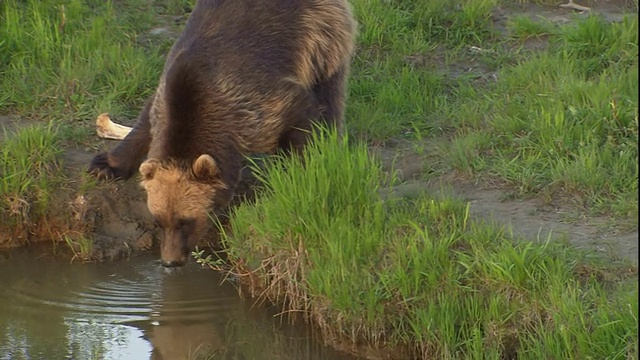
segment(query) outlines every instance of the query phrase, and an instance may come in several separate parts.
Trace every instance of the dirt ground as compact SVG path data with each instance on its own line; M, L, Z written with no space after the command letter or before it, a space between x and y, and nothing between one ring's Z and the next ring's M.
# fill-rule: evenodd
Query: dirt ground
M397 171L400 183L390 189L394 196L406 198L414 198L426 192L433 196L451 196L470 203L470 214L472 218L488 221L511 230L514 236L536 241L545 241L549 237L555 240L566 241L577 247L594 251L613 260L627 260L638 266L638 229L622 232L612 226L609 219L596 217L574 219L575 210L561 200L547 205L540 199L515 200L508 195L508 189L500 188L488 183L474 183L458 178L452 173L436 177L427 181L421 180L423 176L424 164L419 156L406 147L397 146L393 148L385 147L372 149L373 153L377 154L382 161L383 168L388 171L393 168Z
M396 143L392 146L372 147L372 152L379 155L385 168L390 169L395 159L395 168L399 170L401 183L390 190L398 196L413 197L424 191L437 194L449 194L470 202L470 212L473 217L491 220L511 227L514 233L522 235L529 239L545 240L549 234L555 238L564 238L576 246L591 249L606 256L638 263L638 229L620 233L603 218L585 218L577 219L566 216L572 212L568 205L560 203L549 205L537 199L519 201L511 199L507 196L508 189L500 189L487 184L477 184L463 181L450 174L423 182L424 159ZM103 184L85 194L71 193L65 195L70 205L75 208L76 220L90 230L94 243L94 259L112 259L128 255L134 251L147 250L156 245L159 233L150 218L145 202L145 195L136 180L132 179L128 181ZM544 6L528 4L498 7L494 16L497 29L504 29L507 17L516 14L522 14L536 18L542 17L558 23L571 21L578 11L555 6ZM71 182L80 182L80 176L96 152L92 149L73 148L65 150L65 171ZM631 2L623 0L600 0L581 2L611 21L619 21L622 15L630 11ZM464 72L478 72L479 78L489 81L495 75L487 72L470 57L469 62L456 65L449 70L452 76L459 76ZM0 126L12 131L24 123L8 117L0 117ZM148 36L176 36L174 28L154 28ZM99 140L96 135L95 139L100 148L109 148L115 146L115 141ZM438 59L425 59L408 56L406 60L419 64L426 61L438 61ZM241 194L249 191L249 183L243 183ZM126 125L133 125L133 121L119 121ZM93 124L94 119L87 119L87 123Z

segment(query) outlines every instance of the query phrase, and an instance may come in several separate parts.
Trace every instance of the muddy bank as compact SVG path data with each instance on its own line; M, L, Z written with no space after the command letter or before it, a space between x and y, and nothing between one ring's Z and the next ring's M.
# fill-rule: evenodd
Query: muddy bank
M159 235L147 209L144 194L136 180L130 181L116 181L100 183L83 194L76 195L74 199L76 220L83 223L87 226L85 235L93 241L93 250L89 259L96 260L113 259L128 255L133 251L147 250L154 246L154 240ZM77 177L82 174L95 154L77 149L72 149L65 152L66 174Z

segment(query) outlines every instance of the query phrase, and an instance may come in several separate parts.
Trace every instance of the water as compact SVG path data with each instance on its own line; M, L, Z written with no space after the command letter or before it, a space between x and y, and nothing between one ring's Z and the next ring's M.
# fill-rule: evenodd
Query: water
M165 272L152 253L127 260L98 264L73 264L50 256L51 250L50 244L47 252L24 249L0 253L0 360L44 359L110 359L154 360L205 359L325 359L346 360L351 358L335 352L316 341L308 329L301 327L292 327L273 317L263 307L252 307L252 302L241 300L234 286L228 283L221 283L221 275L213 271L204 269L192 262L179 272Z

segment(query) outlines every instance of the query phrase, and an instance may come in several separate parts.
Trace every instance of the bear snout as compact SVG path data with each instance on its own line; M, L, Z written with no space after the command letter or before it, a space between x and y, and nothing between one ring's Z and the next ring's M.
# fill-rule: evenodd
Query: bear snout
M166 231L161 243L161 262L164 267L179 267L183 266L187 263L189 256L189 249L187 245L187 235L182 233L181 231Z
M164 259L160 261L162 262L161 263L164 267L169 268L181 267L185 265L186 264L186 260L181 260L179 261L175 260L165 261Z

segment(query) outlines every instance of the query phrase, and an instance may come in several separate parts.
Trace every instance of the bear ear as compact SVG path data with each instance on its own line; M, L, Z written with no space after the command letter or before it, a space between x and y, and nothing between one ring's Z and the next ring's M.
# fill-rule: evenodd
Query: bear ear
M193 173L197 179L201 179L205 180L214 178L219 173L219 169L214 159L210 155L204 154L198 157L194 162L192 166Z
M159 165L158 161L153 159L149 159L151 160L147 160L140 165L139 170L143 180L146 181L153 179L155 173Z

